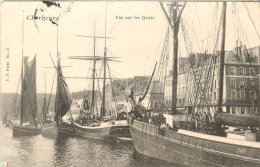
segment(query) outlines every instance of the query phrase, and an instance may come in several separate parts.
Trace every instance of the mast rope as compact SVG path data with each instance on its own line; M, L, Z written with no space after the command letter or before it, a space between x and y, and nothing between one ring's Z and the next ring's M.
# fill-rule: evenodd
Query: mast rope
M253 25L259 39L260 41L260 36L258 32L254 23L254 21L253 21L248 8L247 4L244 2L243 3L243 4L247 11L248 17L249 15L250 20Z
M49 110L49 108L50 102L52 94L54 82L56 77L56 70L55 70L52 83L51 89L51 93L50 93L48 101L46 110L44 111L45 113L44 112L45 116L45 118L47 113L45 112ZM45 123L45 121L44 121L42 127Z

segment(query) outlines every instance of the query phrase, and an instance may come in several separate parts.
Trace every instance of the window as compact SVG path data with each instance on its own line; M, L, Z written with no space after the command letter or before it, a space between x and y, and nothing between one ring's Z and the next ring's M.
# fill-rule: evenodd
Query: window
M216 100L216 92L214 92L214 100Z
M241 99L244 99L245 97L245 90L241 90L240 94L241 92Z
M259 115L257 109L257 107L252 107L252 111L254 115Z
M241 67L239 69L239 75L244 75L244 69L245 68Z
M230 67L229 69L229 73L230 75L234 75L235 73L235 67Z
M250 87L254 87L255 85L255 79L253 78L251 78L249 82L250 86Z
M245 82L244 78L240 78L239 80L240 88L243 88L245 84Z
M232 114L236 114L235 109L235 107L231 107L231 110Z
M237 99L240 99L241 98L240 93L240 91L238 91L237 94Z
M247 68L244 68L244 75L247 75Z
M231 99L236 99L236 93L237 92L233 91L231 93Z
M249 115L253 115L251 108L252 107L248 107L248 113Z
M255 91L250 91L250 97L251 99L255 99Z
M231 84L231 88L236 88L236 79L235 78L231 78L230 80Z
M154 108L157 108L158 106L157 102L154 103Z
M249 68L249 75L255 75L255 69L253 68Z
M241 107L241 114L245 114L245 107Z
M257 107L255 107L255 115L259 115L259 112Z

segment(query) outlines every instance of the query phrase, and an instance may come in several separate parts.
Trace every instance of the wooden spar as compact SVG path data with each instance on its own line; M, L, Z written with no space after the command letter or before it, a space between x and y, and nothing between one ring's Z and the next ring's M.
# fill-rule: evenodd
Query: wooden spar
M59 66L63 68L68 67L74 67L72 66ZM42 67L45 68L57 68L55 67Z
M62 119L61 118L61 104L60 100L62 99L61 94L61 89L59 85L58 87L60 80L61 69L60 66L60 60L58 54L57 57L57 69L56 67L57 73L57 87L58 91L56 89L55 105L57 105L56 102L57 104L56 99L57 101L57 96L59 96L58 111L59 112L58 115L56 114L57 110L56 106L55 108L55 115L57 115L56 122L58 126L60 124ZM59 94L57 93L58 92L59 92Z
M59 50L58 45L58 25L57 27L57 69L56 67L57 73L57 84L59 84L60 77L61 71L60 62L60 58L58 48ZM57 124L59 125L60 124L62 120L61 115L61 102L59 102L59 108L58 112L59 112L57 120ZM57 86L57 87L59 90L59 97L60 95L59 99L61 99L61 88ZM57 92L57 90L55 91ZM56 94L57 97L57 93Z
M181 15L186 4L186 1L184 4L179 14L179 16L177 15L178 7L181 6L177 2L173 2L170 8L171 11L170 14L172 16L172 20L168 15L164 7L162 2L160 2L161 7L173 32L173 64L172 68L173 72L172 85L172 99L171 108L173 116L175 113L176 115L177 101L177 93L178 75L178 40L179 24Z
M110 39L114 39L111 37L98 36L94 36L82 35L74 35L80 37L95 38L93 37L97 38L106 39L104 38Z
M106 59L107 54L106 41L107 37L106 39L106 34L107 18L107 5L106 3L105 12L105 36L104 41L105 39L104 43L105 41L104 54L104 58L103 62L104 66L103 81L103 90L102 94L103 92L102 101L102 107L100 116L102 119L102 116L104 116L106 111L105 106L105 102L106 88L105 90L106 82L106 71L107 59L106 61L107 57Z
M88 58L92 60L93 58L93 56L69 56L70 60L72 58ZM103 61L103 56L99 56L95 55L96 59L99 59L97 60L102 59ZM109 56L109 57L107 55L107 58L115 58L115 59L118 58L123 58L121 57L116 57L112 56L114 57Z
M172 104L171 109L172 107L172 113L173 115L176 114L177 94L178 75L178 37L179 23L175 21L177 21L177 2L175 2L173 3L174 7L172 7L172 11L173 27L173 64L172 68L173 70L172 87Z
M223 111L222 107L223 103L223 91L224 75L224 69L225 53L225 42L226 26L226 2L223 2L222 11L222 16L223 18L222 23L222 27L221 46L220 59L219 72L220 76L219 81L218 104L218 113L222 113Z
M157 63L157 61L154 68L154 69L149 82L144 94L139 100L139 103L142 102L142 101L146 96L149 89L151 83L156 69Z
M91 80L94 78L90 77L61 77L63 78L76 79L91 79ZM96 81L98 79L103 79L103 77L95 77ZM110 78L105 78L108 79L121 79L119 78L112 78L108 77Z
M36 101L35 100L36 106L35 105L36 110L33 115L33 116L35 123L35 124L37 128L38 124L36 120L36 114L38 110L37 107L38 109L37 105L38 107L37 102L37 58L35 53L35 93L36 97L35 95Z
M93 71L92 76L92 96L91 105L91 109L94 115L95 100L95 81L96 65L96 54L95 56L96 52L95 50L96 48L96 44L95 29L95 23L94 25L94 30L93 43L94 41L93 46L94 46L93 51L93 69L92 73Z
M74 57L69 57L69 59L73 59L84 60L94 60L94 58L92 57L86 57L76 56L72 56ZM121 62L120 60L116 60L116 57L106 57L106 61ZM98 56L94 56L96 57L95 60L96 61L103 61L104 59L103 55L102 57Z
M20 125L24 124L23 123L23 105L22 107L23 103L23 89L24 85L23 70L23 65L24 61L23 63L24 59L23 53L24 51L23 52L24 42L24 12L23 10L23 14L22 29L22 59L21 63L22 61L21 72L21 99L20 103L21 101L21 106L20 108L21 112Z
M47 113L46 108L46 76L44 72L44 85L45 83L44 90L44 98L43 111L43 122L47 121L46 120L46 113L47 115L46 111Z

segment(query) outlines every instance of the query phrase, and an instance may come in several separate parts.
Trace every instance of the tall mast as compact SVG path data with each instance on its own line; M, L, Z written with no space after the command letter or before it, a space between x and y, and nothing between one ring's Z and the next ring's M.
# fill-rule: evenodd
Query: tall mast
M96 47L96 43L95 30L95 22L94 24L94 32L93 43L94 41L93 47L94 45L93 52L94 52L93 55L93 67L92 80L93 78L92 83L93 81L92 86L92 94L91 109L93 114L94 114L95 98L95 81L96 65L96 50L95 52Z
M178 17L178 6L179 8L178 2L173 2L172 7L171 5L172 11L172 18L173 24L172 28L173 32L173 55L172 72L172 107L172 114L176 114L177 102L177 95L178 77L178 48L179 44L178 40L179 26L181 14L184 8L186 3L184 5Z
M21 63L22 61L21 70L21 98L20 102L21 100L21 104L20 107L21 105L20 111L21 109L21 114L20 123L22 126L23 122L23 89L24 85L23 72L23 65L24 61L23 63L24 59L23 52L24 52L23 47L24 49L24 12L23 10L23 14L22 27L22 59Z
M220 59L219 70L219 84L218 107L218 111L219 113L223 112L222 108L223 100L223 91L224 75L224 68L225 52L225 42L226 26L226 2L223 2L222 11L222 15L223 19L222 22L222 26L221 43Z
M106 64L107 66L106 62L107 64L106 57L107 53L106 42L106 32L107 16L107 4L106 2L105 15L105 40L104 55L103 59L104 64L104 68L103 79L103 89L102 104L101 117L104 116L106 111L105 106L105 97L106 91L105 87L106 81Z
M58 36L59 38L58 33L58 24L57 26L57 30L56 34L57 32L56 46L57 52L56 50L57 62L57 68L56 66L57 70L57 85L59 84L60 80L61 75L60 77L61 70L60 72L61 69L60 64L59 47L58 42ZM60 124L62 119L61 118L61 105L62 105L60 101L62 99L61 94L61 89L58 85L57 87L58 90L59 88L59 96L58 94L59 98L59 108L58 112L59 112L57 120L57 124L59 125ZM57 97L57 94L56 95Z
M171 108L173 116L175 113L176 115L177 101L177 93L178 75L178 38L179 26L180 18L186 4L186 2L185 1L184 5L178 5L178 2L173 2L170 6L170 16L169 16L164 7L162 2L160 2L161 7L171 28L173 32L173 63L172 68L173 72L172 85L172 103ZM178 16L178 8L179 6L183 6L181 9Z
M177 100L177 93L178 75L178 38L179 26L179 22L177 20L177 12L178 6L177 2L173 2L172 12L173 26L173 67L172 65L173 72L172 89L172 107L171 105L172 110L172 114L176 114Z
M44 91L44 99L43 112L43 122L47 121L46 120L46 113L47 115L46 111L47 113L46 108L46 75L44 72L44 86L45 84Z

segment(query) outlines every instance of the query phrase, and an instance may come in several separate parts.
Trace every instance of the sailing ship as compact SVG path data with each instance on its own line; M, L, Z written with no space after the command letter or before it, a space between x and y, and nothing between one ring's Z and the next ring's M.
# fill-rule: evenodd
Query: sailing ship
M20 125L15 125L13 128L13 136L22 136L37 135L39 134L41 130L38 126L38 124L36 120L37 106L37 102L36 81L36 55L29 63L28 61L29 57L23 55L24 33L24 21L23 19L22 26L22 48L21 77L20 75L21 81L21 88L20 109Z
M34 57L28 64L28 57L23 57L22 70L21 76L22 80L21 93L21 106L20 110L21 114L20 121L20 125L17 125L13 127L13 136L19 136L38 135L42 129L38 128L38 124L36 120L37 105L36 86L36 57Z
M45 124L42 129L42 135L48 137L55 137L59 135L64 135L69 136L74 135L74 129L71 123L72 121L73 123L73 118L71 114L71 120L63 120L62 117L65 116L68 111L70 111L70 107L72 103L72 98L70 94L68 86L64 79L60 63L60 59L58 55L58 57L56 70L57 74L57 83L55 99L55 105L54 110L55 114L53 123ZM47 112L48 106L45 108L47 108L44 113L44 118L46 118L46 114Z
M95 27L94 25L94 36L84 36L87 37L93 38L93 57L87 56L74 56L70 59L91 60L93 61L93 67L91 81L92 79L92 84L91 103L89 106L88 101L86 98L83 100L84 106L83 104L84 109L79 117L75 120L74 124L75 131L77 135L87 138L104 140L111 141L116 141L116 137L130 137L130 133L129 126L126 119L124 120L116 119L116 114L114 113L107 115L106 110L106 79L112 80L111 75L109 79L106 73L107 67L109 71L108 61L118 61L116 57L107 57L106 39L111 37L103 36L95 36ZM96 56L96 40L97 38L105 40L104 55L102 56ZM98 79L102 79L103 83L102 96L101 101L101 105L100 110L97 104L98 94L95 87L96 83L99 87ZM96 61L103 61L102 65L103 71L103 77L98 77L96 73L97 69L96 68Z
M256 166L260 166L260 143L255 140L253 141L239 140L221 136L225 132L224 125L237 126L247 126L259 127L259 116L233 115L228 113L224 113L222 109L223 105L223 84L225 44L226 20L226 10L227 2L223 2L222 13L222 23L221 46L219 68L219 75L220 79L219 83L218 108L215 118L214 127L212 134L202 133L195 131L181 129L177 129L174 125L171 129L163 128L161 122L159 126L143 121L142 120L142 116L147 113L140 104L136 104L129 96L128 100L133 104L133 116L129 118L129 123L131 135L136 151L142 154L170 162L193 166ZM173 114L173 118L178 118L177 113L187 113L177 109L177 101L178 57L178 37L179 25L181 18L181 14L186 4L186 2L180 11L179 9L179 5L176 1L172 3L171 12L172 19L168 16L161 1L161 6L173 31L173 67L172 98L171 109ZM252 136L248 138L257 138L257 134L252 131L245 134L245 135ZM200 122L194 115L190 114L188 115L197 121L195 122ZM179 16L176 14L179 10ZM251 120L250 124L247 123Z

